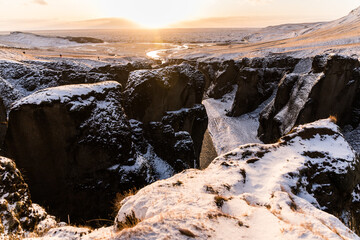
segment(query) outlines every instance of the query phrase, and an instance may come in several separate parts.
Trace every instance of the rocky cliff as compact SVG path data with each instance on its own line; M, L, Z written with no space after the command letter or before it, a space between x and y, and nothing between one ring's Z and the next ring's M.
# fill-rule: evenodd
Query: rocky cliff
M360 62L356 59L334 55L336 56L315 56L312 67L309 71L300 73L291 73L284 76L279 85L275 98L262 113L260 119L259 138L265 142L273 142L283 135L291 130L295 125L310 122L333 115L338 119L338 123L342 126L346 124L353 124L356 126L360 123L353 120L358 119L356 105L358 96L360 75L359 68Z
M141 70L144 76L133 79L133 75L138 75L138 71L132 72L123 94L121 84L111 81L89 84L68 85L40 90L12 104L9 112L8 127L4 149L7 156L12 157L26 173L34 201L49 207L49 211L65 221L69 215L74 222L101 217L109 218L116 193L123 192L129 189L142 187L156 180L168 177L187 168L200 167L199 158L203 137L207 127L207 117L205 109L200 103L203 92L203 75L189 65L184 64L155 70ZM136 105L143 99L147 100L145 105Z

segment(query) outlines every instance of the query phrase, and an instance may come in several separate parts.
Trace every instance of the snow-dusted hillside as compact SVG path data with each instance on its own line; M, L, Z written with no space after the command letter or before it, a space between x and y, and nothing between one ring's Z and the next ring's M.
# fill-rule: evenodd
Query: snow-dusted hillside
M53 47L66 46L75 45L76 43L63 38L51 37L42 36L29 33L18 32L14 32L8 35L0 35L0 46L13 47L25 48L46 47Z

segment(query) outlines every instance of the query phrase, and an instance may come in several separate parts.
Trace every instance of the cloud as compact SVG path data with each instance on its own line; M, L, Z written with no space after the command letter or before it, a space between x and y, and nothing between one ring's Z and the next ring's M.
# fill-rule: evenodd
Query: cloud
M44 0L33 0L33 4L34 3L42 5L47 5L47 2Z

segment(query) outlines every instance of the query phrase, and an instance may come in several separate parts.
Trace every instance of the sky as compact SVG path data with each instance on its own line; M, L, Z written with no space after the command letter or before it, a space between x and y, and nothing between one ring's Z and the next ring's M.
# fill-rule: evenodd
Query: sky
M202 23L219 27L262 27L277 24L285 23L306 22L325 21L337 19L348 14L351 10L360 6L360 0L0 0L0 31L31 30L41 29L78 28L77 23L92 19L115 18L120 18L129 20L141 27L151 28L191 26L192 22L204 19ZM81 27L87 26L83 24Z

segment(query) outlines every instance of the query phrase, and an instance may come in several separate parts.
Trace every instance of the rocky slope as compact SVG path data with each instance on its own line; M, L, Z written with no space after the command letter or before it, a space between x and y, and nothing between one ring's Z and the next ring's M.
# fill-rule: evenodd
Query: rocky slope
M358 174L359 162L355 153L340 133L338 127L329 120L322 120L310 124L297 127L294 131L281 139L278 143L270 145L256 144L244 145L215 159L206 170L187 170L169 179L156 182L140 190L137 194L127 197L121 202L122 206L115 220L115 226L97 230L82 237L82 239L136 239L157 239L162 238L183 239L195 238L204 239L225 239L246 237L252 239L360 239L335 217L319 209L335 213L337 208L343 209L342 216L349 221L357 216L343 206L356 206L359 200L357 186L360 179ZM48 239L64 236L75 239L74 229L66 228L54 229L44 237Z

